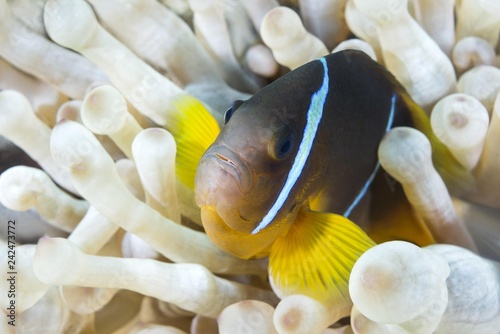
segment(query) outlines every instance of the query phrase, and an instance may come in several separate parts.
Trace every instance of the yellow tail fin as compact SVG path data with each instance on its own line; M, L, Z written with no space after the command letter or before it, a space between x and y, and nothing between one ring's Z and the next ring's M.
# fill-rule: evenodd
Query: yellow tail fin
M172 133L177 145L176 168L176 173L179 180L190 189L194 190L194 182L197 166L204 153L215 140L220 131L220 127L215 119L197 99L187 94L179 96L173 104L179 112L170 118L170 122L166 126L168 130Z
M309 211L309 209L302 209L287 235L279 238L273 244L270 255L269 270L275 286L282 291L284 295L299 294L304 294L323 302L336 304L342 301L350 301L348 290L348 282L351 270L357 259L367 250L376 244L356 225L345 217L335 214Z

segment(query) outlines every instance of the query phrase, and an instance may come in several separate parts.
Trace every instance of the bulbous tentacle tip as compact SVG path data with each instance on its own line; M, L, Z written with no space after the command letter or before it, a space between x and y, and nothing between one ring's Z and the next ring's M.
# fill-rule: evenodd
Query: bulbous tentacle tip
M429 305L433 300L441 295L441 290L447 288L444 283L450 272L447 262L440 256L407 242L394 241L378 245L365 252L354 265L349 282L349 291L353 302L357 309L367 317L381 323L400 323L410 320Z

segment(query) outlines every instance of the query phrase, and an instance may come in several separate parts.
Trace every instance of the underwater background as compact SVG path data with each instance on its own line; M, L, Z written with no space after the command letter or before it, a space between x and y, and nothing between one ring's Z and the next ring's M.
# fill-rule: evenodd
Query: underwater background
M46 0L0 0L0 304L5 314L0 321L0 333L460 333L500 334L500 51L500 2L493 0L287 0ZM367 183L358 202L373 206L351 218L348 214L314 213L293 205L296 221L247 227L223 221L216 211L200 208L201 181L195 182L198 162L222 130L220 139L261 147L276 161L284 160L297 142L288 142L289 132L273 137L273 122L292 124L329 104L316 102L329 82L350 87L331 92L338 101L348 100L385 114L379 133L370 137L377 123L374 115L346 120L377 149L371 156L347 149L342 170L353 173L365 164L376 163L377 178L374 185L363 176L353 182L342 174L339 190L324 182L324 193L300 202L309 209L320 208L329 190L341 199ZM267 183L241 205L236 192L216 196L214 202L248 208L248 216L272 205L265 196L283 188L288 170L273 167ZM217 152L229 166L223 172L210 166L202 170L211 191L233 187L228 177L242 177L228 156ZM386 114L403 108L413 119L391 129ZM372 225L362 223L364 214L376 207L389 214ZM251 115L244 123L238 113L249 106L262 106L264 120ZM321 172L306 171L296 182L307 190ZM332 137L346 148L361 136L340 136L332 131ZM298 83L282 79L304 70L309 81ZM345 50L361 50L364 67L358 71L350 69L359 53ZM347 64L321 67L329 56ZM325 159L328 148L310 155L315 159ZM373 188L382 185L389 190L381 195ZM338 79L335 75L349 68L349 75ZM397 207L387 198L401 198Z

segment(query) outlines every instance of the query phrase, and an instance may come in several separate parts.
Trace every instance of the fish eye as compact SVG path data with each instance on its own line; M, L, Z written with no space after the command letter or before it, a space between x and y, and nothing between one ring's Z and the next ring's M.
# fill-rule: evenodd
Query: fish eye
M224 115L224 125L226 125L229 121L232 116L236 110L244 101L240 100L235 100L231 105L226 111Z
M290 128L286 127L277 131L270 143L268 147L268 152L271 158L275 160L283 160L289 155L292 150L294 146L294 133Z

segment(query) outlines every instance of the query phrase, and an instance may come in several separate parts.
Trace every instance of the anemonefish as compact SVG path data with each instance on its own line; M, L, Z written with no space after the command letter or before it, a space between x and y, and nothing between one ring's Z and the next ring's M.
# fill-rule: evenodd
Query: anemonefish
M433 243L432 236L419 218L415 216L400 187L382 169L377 159L378 146L385 133L395 126L414 126L427 134L435 149L435 165L445 175L463 173L459 165L431 133L427 116L411 99L404 89L389 72L362 52L349 50L335 53L313 61L283 76L262 89L246 101L236 101L226 112L223 128L199 162L184 178L194 186L196 201L200 207L204 229L214 243L227 252L244 259L270 256L269 269L272 282L284 295L302 293L320 300L348 299L347 284L351 268L358 257L377 242L396 239L408 240L420 245ZM187 136L196 136L191 132L182 137L178 160L187 161L195 156L185 143ZM196 132L215 136L215 120L209 126Z

